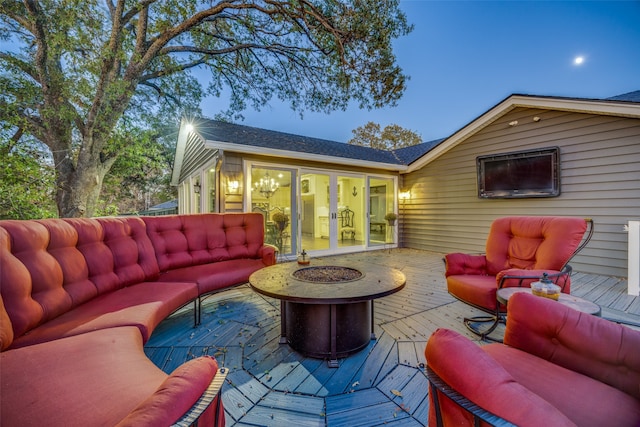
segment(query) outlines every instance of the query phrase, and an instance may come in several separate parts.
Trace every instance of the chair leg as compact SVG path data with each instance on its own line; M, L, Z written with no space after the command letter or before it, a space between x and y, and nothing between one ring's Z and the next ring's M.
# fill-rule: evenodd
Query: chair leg
M488 340L496 342L502 342L502 340L496 339L489 336L497 327L501 322L504 323L505 319L504 315L497 313L494 315L480 316L468 317L470 318L465 317L463 321L465 325L470 331L479 336L483 340ZM474 325L477 323L491 323L488 327L481 329Z

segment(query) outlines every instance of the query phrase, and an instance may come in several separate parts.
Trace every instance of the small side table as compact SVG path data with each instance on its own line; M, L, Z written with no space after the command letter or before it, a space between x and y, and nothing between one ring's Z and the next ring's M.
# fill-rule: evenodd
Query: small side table
M602 307L592 302L569 294L561 293L557 302L564 305L585 313L593 315L600 316ZM505 305L507 305L509 298L516 293L522 292L532 294L531 288L519 287L506 287L498 290L496 294L499 302ZM543 296L538 298L544 298Z

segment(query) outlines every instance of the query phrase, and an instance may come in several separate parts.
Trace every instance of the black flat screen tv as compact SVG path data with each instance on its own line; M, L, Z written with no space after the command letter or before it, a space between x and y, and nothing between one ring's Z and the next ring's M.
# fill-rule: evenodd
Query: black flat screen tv
M478 193L478 198L522 198L545 197L557 197L560 193L560 175L559 152L558 147L491 155L477 157Z

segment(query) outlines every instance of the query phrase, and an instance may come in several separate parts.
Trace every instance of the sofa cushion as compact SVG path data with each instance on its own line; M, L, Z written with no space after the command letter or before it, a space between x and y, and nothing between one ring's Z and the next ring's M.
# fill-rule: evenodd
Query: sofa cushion
M13 331L10 319L7 312L6 312L1 294L0 295L0 351L3 351L11 345L13 341Z
M77 248L78 240L78 234L75 228L62 219L47 219L38 221L41 224L48 230L49 236L49 242L47 247L47 251L58 263L62 272L62 286L69 295L72 303L71 308L88 301L98 295L98 290L96 286L89 278L89 271L84 254Z
M509 299L509 316L505 333L504 343L612 386L640 400L640 332L598 317L583 313L548 299L525 294L517 294Z
M159 426L166 426L174 423L187 412L206 390L216 374L218 367L216 360L208 355L192 360L178 367L160 386L157 390L128 415L125 419L118 423L118 427Z
M12 348L22 347L66 337L77 335L96 330L124 326L135 326L139 329L144 341L148 340L155 327L165 318L175 310L198 297L197 286L193 283L142 282L136 285L120 289L100 296L32 330L27 334L14 340Z
M2 397L0 404L0 425L12 426L43 425L54 427L116 425L157 390L168 376L147 358L144 352L141 336L137 328L126 327L107 329L0 353L0 393Z
M192 267L174 269L160 275L160 280L169 282L174 281L187 281L197 283L199 295L201 295L222 289L231 286L246 283L253 272L265 267L261 259L237 259L194 266Z
M537 395L542 397L563 413L577 425L583 427L615 426L620 427L637 427L640 423L640 401L625 393L613 387L581 374L562 367L520 350L500 344L491 344L482 348L495 360L520 384Z
M14 337L19 337L31 329L69 310L73 304L73 300L63 287L63 272L58 262L47 250L49 242L49 234L45 226L34 221L3 220L0 224L4 232L0 233L0 260L2 264L0 270L0 289L6 310L11 321Z
M97 218L104 231L104 241L113 254L114 270L121 284L125 286L139 282L155 280L159 274L159 270L153 246L147 234L145 224L140 217L128 217L124 218Z
M95 285L99 295L108 292L136 283L156 279L159 271L155 257L155 252L147 235L145 226L140 218L130 217L126 218L70 219L63 220L74 228L78 234L78 249L83 255L88 266L89 278Z
M216 214L178 215L151 217L142 217L147 226L147 233L153 245L158 263L161 272L190 266L241 258L260 258L264 236L264 226L262 214L256 213L239 213L237 214Z

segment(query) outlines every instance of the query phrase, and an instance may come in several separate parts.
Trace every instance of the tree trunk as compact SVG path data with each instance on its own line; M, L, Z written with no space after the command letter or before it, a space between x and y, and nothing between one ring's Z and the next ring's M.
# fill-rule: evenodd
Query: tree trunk
M79 165L75 168L71 164L67 167L58 168L56 179L57 186L56 201L60 218L91 217L95 214L95 209L101 190L103 179L106 173L105 169L91 165Z
M59 156L54 151L54 159L56 166L56 200L59 216L63 218L93 217L94 215L104 179L115 159L115 158L102 162L99 155L93 156L82 150L78 153L76 162L73 155L66 155L67 149L63 152L58 150Z

